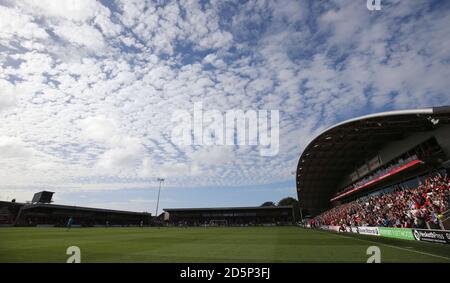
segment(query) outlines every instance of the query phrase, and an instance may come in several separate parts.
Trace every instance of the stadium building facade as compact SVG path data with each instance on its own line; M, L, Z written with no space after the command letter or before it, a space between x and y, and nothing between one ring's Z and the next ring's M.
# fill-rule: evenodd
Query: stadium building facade
M39 226L50 226L61 227L65 226L69 218L74 219L74 226L92 227L97 226L138 226L141 224L148 225L152 224L152 218L150 213L142 212L134 212L95 208L51 204L51 192L41 192L34 195L32 203L21 203L0 201L0 226L26 226L30 227ZM44 194L48 198L41 198Z
M296 173L296 181L298 197L301 207L309 211L313 217L337 205L348 202L367 195L396 188L396 186L411 186L420 182L426 175L438 170L447 171L450 166L450 106L439 107L411 110L385 112L356 118L342 122L331 127L320 134L309 143L303 152L299 160Z
M254 225L289 225L295 222L293 210L293 206L262 206L260 207L229 207L207 208L170 208L164 209L164 220L167 224L172 225L203 226L201 225L220 226L231 226Z

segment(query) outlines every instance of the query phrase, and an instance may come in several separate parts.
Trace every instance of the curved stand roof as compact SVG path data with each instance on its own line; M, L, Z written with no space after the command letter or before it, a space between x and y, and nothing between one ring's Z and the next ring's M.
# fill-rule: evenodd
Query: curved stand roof
M329 208L329 201L336 192L339 181L355 167L363 158L373 155L385 144L392 141L400 140L413 133L432 130L444 124L450 124L450 106L437 107L412 110L390 111L358 117L337 124L329 128L320 134L309 143L303 152L298 163L296 175L297 192L301 206L307 209L314 215Z

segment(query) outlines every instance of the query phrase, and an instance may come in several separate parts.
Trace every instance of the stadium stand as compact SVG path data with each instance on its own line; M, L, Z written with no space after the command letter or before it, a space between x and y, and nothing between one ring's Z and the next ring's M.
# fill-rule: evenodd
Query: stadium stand
M269 206L267 207L241 207L209 208L170 208L164 209L165 212L164 219L167 225L176 226L259 226L292 225L295 221L292 206Z
M315 220L317 226L323 225L348 226L372 226L406 228L439 229L444 229L443 224L448 210L450 206L450 178L444 173L435 173L425 179L424 183L415 188L404 188L398 187L394 191L386 193L381 192L341 205L335 207L316 217Z
M14 224L15 219L20 209L24 204L22 203L10 202L0 201L0 227L3 226L13 226Z
M337 124L320 134L306 147L299 160L296 179L298 195L301 207L311 212L312 220L308 223L313 226L325 225L355 227L368 226L431 229L450 229L450 190L449 186L450 150L450 106L432 108L386 112L356 118Z
M69 218L73 218L75 226L89 227L98 226L139 226L142 220L144 225L152 225L152 218L150 213L122 211L105 209L51 204L51 197L43 200L38 197L45 195L46 192L36 193L34 198L35 202L27 203L21 203L0 201L0 226L49 226L60 227L65 226Z

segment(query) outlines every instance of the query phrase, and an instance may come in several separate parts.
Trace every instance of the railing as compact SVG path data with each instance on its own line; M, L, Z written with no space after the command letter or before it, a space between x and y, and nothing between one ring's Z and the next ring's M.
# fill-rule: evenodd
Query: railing
M446 211L443 215L444 215L443 220L440 221L440 225L442 229L446 230L450 230L450 209Z
M380 181L396 174L406 169L416 165L422 163L422 161L417 159L414 160L409 162L388 172L385 174L371 180L359 186L352 188L354 189L347 190L342 193L339 194L330 200L330 201L334 201L346 196L352 193L360 190L371 185Z

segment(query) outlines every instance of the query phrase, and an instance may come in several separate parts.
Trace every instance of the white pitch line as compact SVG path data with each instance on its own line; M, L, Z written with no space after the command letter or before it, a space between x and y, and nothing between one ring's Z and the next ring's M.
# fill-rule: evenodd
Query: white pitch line
M408 249L400 247L394 246L387 244L375 241L370 240L358 239L360 238L346 236L336 233L336 235L342 237L350 239L355 239L360 241L369 242L382 245L393 248L406 251L412 252L424 255L431 256L439 258L444 258L442 259L450 260L450 258L448 257L442 256L420 251Z

